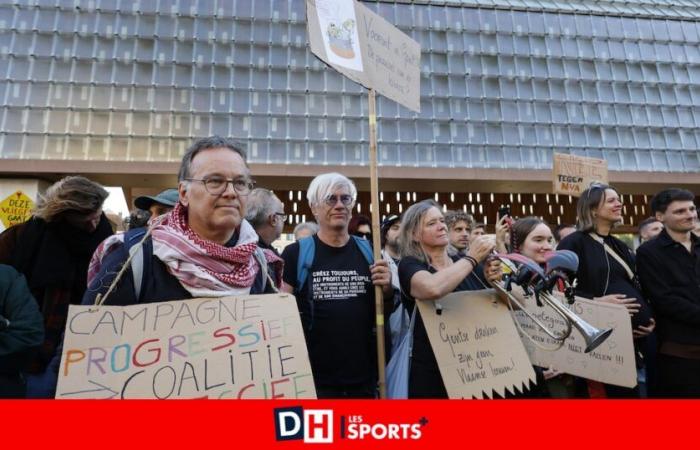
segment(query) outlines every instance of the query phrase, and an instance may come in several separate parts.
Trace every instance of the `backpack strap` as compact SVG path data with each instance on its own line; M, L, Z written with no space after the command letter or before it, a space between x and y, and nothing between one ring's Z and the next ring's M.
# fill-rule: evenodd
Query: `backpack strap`
M309 236L299 240L299 254L297 264L297 274L295 290L300 291L305 282L308 277L310 269L312 265L315 254L315 242L313 236Z
M128 253L131 258L131 267L135 297L140 303L142 290L144 283L144 273L150 273L150 260L149 256L152 251L144 251L144 247L152 245L150 240L144 242L144 237L147 231L147 228L137 228L126 233L125 238L125 243Z
M373 251L368 240L363 239L357 236L351 235L352 238L357 246L360 250L368 264L371 265L374 263Z
M254 256L261 270L263 283L262 288L264 294L266 285L270 285L274 292L279 292L272 279L269 274L269 270L266 257L264 251L261 247L256 247L254 254Z

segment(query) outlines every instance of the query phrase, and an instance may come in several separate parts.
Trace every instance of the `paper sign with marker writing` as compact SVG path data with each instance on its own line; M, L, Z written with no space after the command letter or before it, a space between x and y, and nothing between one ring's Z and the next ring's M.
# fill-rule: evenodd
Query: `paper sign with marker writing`
M441 314L437 314L434 301L416 301L440 369L449 398L475 398L492 397L494 392L503 397L507 393L522 392L531 382L535 383L535 373L524 348L507 307L498 300L493 290L455 292L439 300L442 310Z
M316 398L315 390L302 327L294 297L286 294L275 294L219 298L205 298L125 306L70 306L59 373L56 398L150 398L155 399L178 398Z
M566 154L554 153L553 158L553 192L558 194L571 195L577 197L594 182L608 184L608 165L606 160Z
M600 329L612 328L613 332L603 343L589 353L584 353L586 345L583 337L575 328L560 349L552 351L545 350L535 345L524 336L522 340L533 364L546 368L551 367L558 371L609 384L631 388L637 385L637 377L631 323L627 309L621 305L599 302L577 297L573 305L569 305L560 293L554 293L572 312L593 326ZM523 299L522 292L519 287L513 286L513 295L522 300L527 310L551 330L558 331L564 329L565 325L562 318L547 307L538 307L534 298ZM521 312L516 311L515 315L523 331L545 348L554 348L555 342Z
M388 98L416 112L420 112L420 66L421 50L419 44L383 18L355 0L306 0L307 12L307 27L311 51L322 60L344 75L368 88L372 88Z

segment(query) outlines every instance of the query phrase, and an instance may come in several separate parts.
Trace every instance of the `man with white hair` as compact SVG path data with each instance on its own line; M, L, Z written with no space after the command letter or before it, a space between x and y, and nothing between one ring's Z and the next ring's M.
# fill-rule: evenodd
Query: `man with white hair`
M270 250L277 254L277 250L271 244L280 237L287 217L284 211L284 205L272 191L262 188L256 188L249 194L247 208L246 219L253 227L259 238L258 245L261 248Z
M296 296L304 328L318 398L373 398L376 394L377 371L374 286L381 286L390 309L393 291L388 263L383 260L372 262L372 253L368 242L350 235L348 229L352 209L356 201L357 191L352 181L337 172L318 175L311 183L307 192L308 202L319 226L318 233L287 246L282 255L285 262L282 290Z

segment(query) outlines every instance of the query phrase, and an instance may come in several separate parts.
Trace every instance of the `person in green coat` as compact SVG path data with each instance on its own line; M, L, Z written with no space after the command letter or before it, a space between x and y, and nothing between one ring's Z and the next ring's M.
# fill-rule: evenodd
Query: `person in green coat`
M22 372L26 367L43 342L44 334L43 317L39 310L38 305L30 291L25 278L11 266L0 264L0 398L24 398L26 389L25 381Z

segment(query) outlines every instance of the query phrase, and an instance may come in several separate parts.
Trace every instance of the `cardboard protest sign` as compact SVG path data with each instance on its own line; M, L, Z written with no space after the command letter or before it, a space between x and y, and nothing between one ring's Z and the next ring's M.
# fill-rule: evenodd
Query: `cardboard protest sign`
M70 306L61 361L56 398L277 398L315 398L315 390L301 323L294 297L286 294L207 298L125 306Z
M416 301L434 353L436 357L449 398L476 398L491 397L495 391L503 397L507 391L513 393L516 388L521 391L530 381L535 382L535 373L524 348L507 307L498 300L493 290L455 292L438 301L442 308L441 314L436 313L436 301Z
M361 4L353 0L306 0L307 12L307 27L311 51L322 60L346 76L368 88L376 89L379 93L416 112L420 112L420 45L387 21Z
M7 228L22 223L29 219L31 217L31 213L35 205L32 199L23 192L18 190L0 202L0 220L6 229Z
M559 194L570 195L578 197L593 182L608 183L608 166L606 160L565 154L554 153L553 158L553 192Z
M533 364L546 368L551 367L559 371L604 383L632 388L637 385L637 377L630 317L625 307L621 305L599 302L577 297L573 305L569 305L559 293L555 293L571 311L590 324L600 329L613 327L613 333L600 345L589 353L584 353L585 342L583 337L575 328L562 347L554 351L549 351L538 347L524 336L522 340ZM523 299L522 292L518 286L513 286L513 295L523 303L527 310L551 330L564 330L565 325L562 318L549 307L538 307L533 298ZM547 348L555 347L555 342L519 310L514 312L523 332Z

